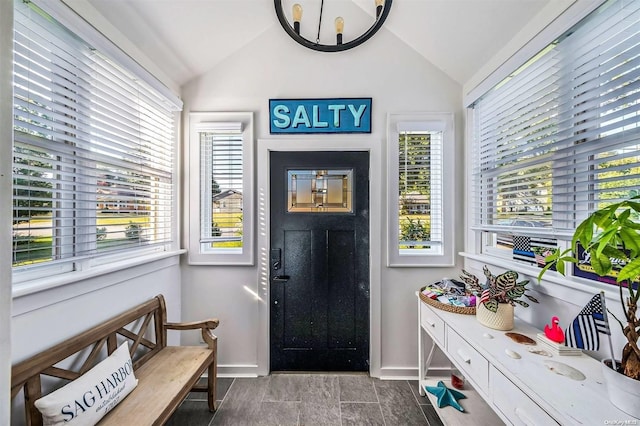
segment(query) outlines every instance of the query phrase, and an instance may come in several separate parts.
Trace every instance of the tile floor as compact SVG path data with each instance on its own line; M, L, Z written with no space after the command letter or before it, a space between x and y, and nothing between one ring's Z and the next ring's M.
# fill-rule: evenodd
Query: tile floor
M227 425L239 426L264 425L379 425L385 426L442 425L428 399L418 395L417 381L385 381L371 378L364 374L273 374L267 377L249 378L219 378L218 383L218 410L214 413L209 412L203 394L194 393L187 398L168 422L166 426L204 426Z

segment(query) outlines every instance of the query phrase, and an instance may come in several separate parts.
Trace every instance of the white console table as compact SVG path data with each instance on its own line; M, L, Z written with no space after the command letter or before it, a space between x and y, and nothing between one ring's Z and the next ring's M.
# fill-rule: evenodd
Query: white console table
M417 294L419 318L419 380L420 394L425 395L424 385L434 386L442 377L433 377L428 374L434 350L441 350L465 377L465 388L462 392L468 397L459 401L467 412L461 413L451 407L436 408L445 425L495 425L502 422L515 425L597 425L612 424L616 421L635 420L615 407L609 401L599 362L587 355L549 357L530 353L527 346L517 343L505 336L505 332L491 329L480 324L473 315L457 314L434 308L422 302ZM547 359L570 365L583 373L587 379L579 381L554 373L543 364ZM538 330L517 319L513 331L523 334L535 340ZM516 352L522 357L515 359L506 354L506 348Z

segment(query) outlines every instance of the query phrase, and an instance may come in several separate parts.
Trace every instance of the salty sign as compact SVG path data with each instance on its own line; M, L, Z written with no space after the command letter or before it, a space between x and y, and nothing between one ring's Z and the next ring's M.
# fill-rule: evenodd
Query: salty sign
M371 98L339 98L335 99L269 99L270 134L332 133L371 133Z

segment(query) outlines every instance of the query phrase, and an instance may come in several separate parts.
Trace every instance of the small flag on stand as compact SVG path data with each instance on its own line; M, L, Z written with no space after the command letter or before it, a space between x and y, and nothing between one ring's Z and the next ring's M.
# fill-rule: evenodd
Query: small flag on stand
M600 293L593 297L589 303L582 309L578 315L567 328L565 332L565 345L571 347L575 347L588 350L599 350L600 344L599 333L610 335L611 333L608 322L605 305L604 294Z

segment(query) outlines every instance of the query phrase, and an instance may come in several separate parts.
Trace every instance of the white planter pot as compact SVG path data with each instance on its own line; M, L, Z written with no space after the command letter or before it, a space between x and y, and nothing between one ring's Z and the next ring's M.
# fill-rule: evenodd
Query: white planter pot
M479 322L487 327L498 330L504 331L513 329L514 325L514 307L508 303L502 303L498 304L498 308L495 313L485 308L484 303L479 303L476 307L476 317Z
M609 398L611 403L626 413L636 418L640 418L640 380L632 379L615 371L605 364L606 360L602 360L601 364L604 378L607 386Z

